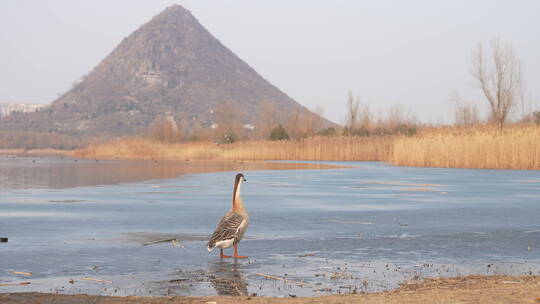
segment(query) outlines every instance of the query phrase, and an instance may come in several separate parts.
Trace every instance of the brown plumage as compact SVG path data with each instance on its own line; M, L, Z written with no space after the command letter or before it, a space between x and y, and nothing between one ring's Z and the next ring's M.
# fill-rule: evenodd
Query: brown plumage
M234 258L244 258L243 256L239 256L237 247L244 234L247 229L249 222L249 217L244 207L240 194L241 184L246 180L242 173L236 175L233 193L232 208L219 222L207 245L207 250L212 251L215 247L220 247L220 257L230 257L223 255L223 249L234 246Z
M215 248L217 242L232 239L234 240L233 244L241 241L236 237L237 235L238 229L244 219L242 215L232 212L228 212L220 221L217 226L217 227L208 243L208 250Z

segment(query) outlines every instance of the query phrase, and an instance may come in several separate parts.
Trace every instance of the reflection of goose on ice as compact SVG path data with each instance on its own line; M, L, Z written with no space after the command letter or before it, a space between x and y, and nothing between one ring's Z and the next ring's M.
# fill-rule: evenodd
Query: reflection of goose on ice
M246 258L248 257L238 255L238 245L248 227L249 221L249 217L244 207L240 192L241 184L246 181L242 173L236 175L234 187L233 191L232 208L219 222L207 246L208 251L212 251L216 247L220 248L220 258L229 258L232 256L224 256L223 249L234 246L234 255L231 257L238 258Z
M248 295L247 285L248 285L240 271L238 271L236 263L230 263L218 262L210 265L209 274L209 279L212 285L216 291L217 295L224 296L244 296Z

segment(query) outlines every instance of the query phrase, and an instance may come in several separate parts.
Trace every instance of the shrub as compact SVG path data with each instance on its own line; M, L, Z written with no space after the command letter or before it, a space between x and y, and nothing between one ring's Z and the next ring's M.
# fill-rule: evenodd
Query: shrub
M381 127L377 127L373 130L372 135L376 136L380 136L391 135L392 133L392 132L385 128Z
M536 125L539 126L540 126L540 111L536 111L534 112L533 113L533 119Z
M152 124L149 128L149 137L155 140L164 142L169 143L179 142L181 138L181 133L179 129L168 120L161 118L157 118Z
M343 135L348 136L359 136L366 137L370 136L370 134L369 130L363 127L357 128L353 128L345 127L343 131Z
M227 131L224 135L223 139L222 139L221 143L226 144L231 144L237 141L238 141L238 137L235 133L231 131Z
M275 141L278 140L288 140L289 138L289 136L285 128L280 124L281 125L279 125L271 130L270 139Z
M322 130L318 132L318 135L323 136L336 136L337 134L337 132L335 128L333 127L329 127L329 128Z
M397 126L394 131L395 134L399 134L409 136L411 136L417 133L417 129L416 126L413 126L405 124L401 124Z
M200 139L198 135L193 135L195 134L191 135L187 138L187 141L191 142L195 142L200 141Z

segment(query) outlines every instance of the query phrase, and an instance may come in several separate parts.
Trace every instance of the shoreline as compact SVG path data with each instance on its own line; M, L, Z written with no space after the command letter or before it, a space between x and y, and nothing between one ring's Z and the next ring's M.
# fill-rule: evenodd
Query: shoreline
M23 149L0 149L0 156L65 156L75 150L72 150L49 149L31 149L27 150Z
M379 161L388 162L393 166L410 167L480 169L523 170L540 170L540 128L533 126L510 126L502 130L481 126L468 128L460 128L456 127L427 129L414 135L362 136L316 136L307 138L276 141L266 140L258 140L240 141L229 144L220 144L210 141L181 141L169 143L145 137L126 137L87 146L74 150L40 149L36 150L14 149L0 149L0 155L25 155L29 156L50 155L60 155L77 159L110 160L162 160L181 161L188 160L215 161L268 161L272 160L303 161Z
M235 303L272 304L327 303L331 304L356 302L369 304L392 303L534 303L540 302L540 276L510 276L502 275L492 276L472 275L449 278L432 278L417 282L403 282L397 290L374 293L343 295L328 295L313 297L295 297L287 298L244 296L218 296L200 297L180 296L158 297L149 297L127 296L123 297L84 295L86 294L66 295L47 293L0 293L0 303L38 303L42 304L53 303L72 303L76 304L103 303L138 303L147 304L180 303L192 304L197 303L208 303L231 304Z

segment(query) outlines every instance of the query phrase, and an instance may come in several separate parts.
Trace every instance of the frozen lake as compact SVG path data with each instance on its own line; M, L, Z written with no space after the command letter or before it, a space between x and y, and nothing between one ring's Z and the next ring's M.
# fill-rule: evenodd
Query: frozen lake
M382 163L364 162L321 162L349 167L336 169L242 171L249 181L242 187L244 201L251 218L250 227L239 247L240 254L250 256L247 260L220 260L216 252L207 253L205 240L212 232L218 220L230 207L235 171L184 175L168 171L166 175L142 175L141 162L128 165L137 167L119 178L110 178L116 167L86 161L85 170L95 170L104 176L102 182L76 183L73 170L57 170L72 160L42 159L48 169L40 171L39 183L33 183L31 178L14 177L17 173L35 165L31 160L2 158L0 165L0 237L9 237L9 243L0 243L0 283L32 282L28 285L0 287L0 292L29 291L118 295L175 295L256 294L262 296L298 296L334 293L369 292L395 288L402 281L434 276L450 276L472 274L540 274L540 171L447 169L393 167ZM180 241L175 248L170 242L144 246L143 243L172 237ZM10 271L32 272L32 276L15 274ZM282 278L288 281L267 279L264 275Z

